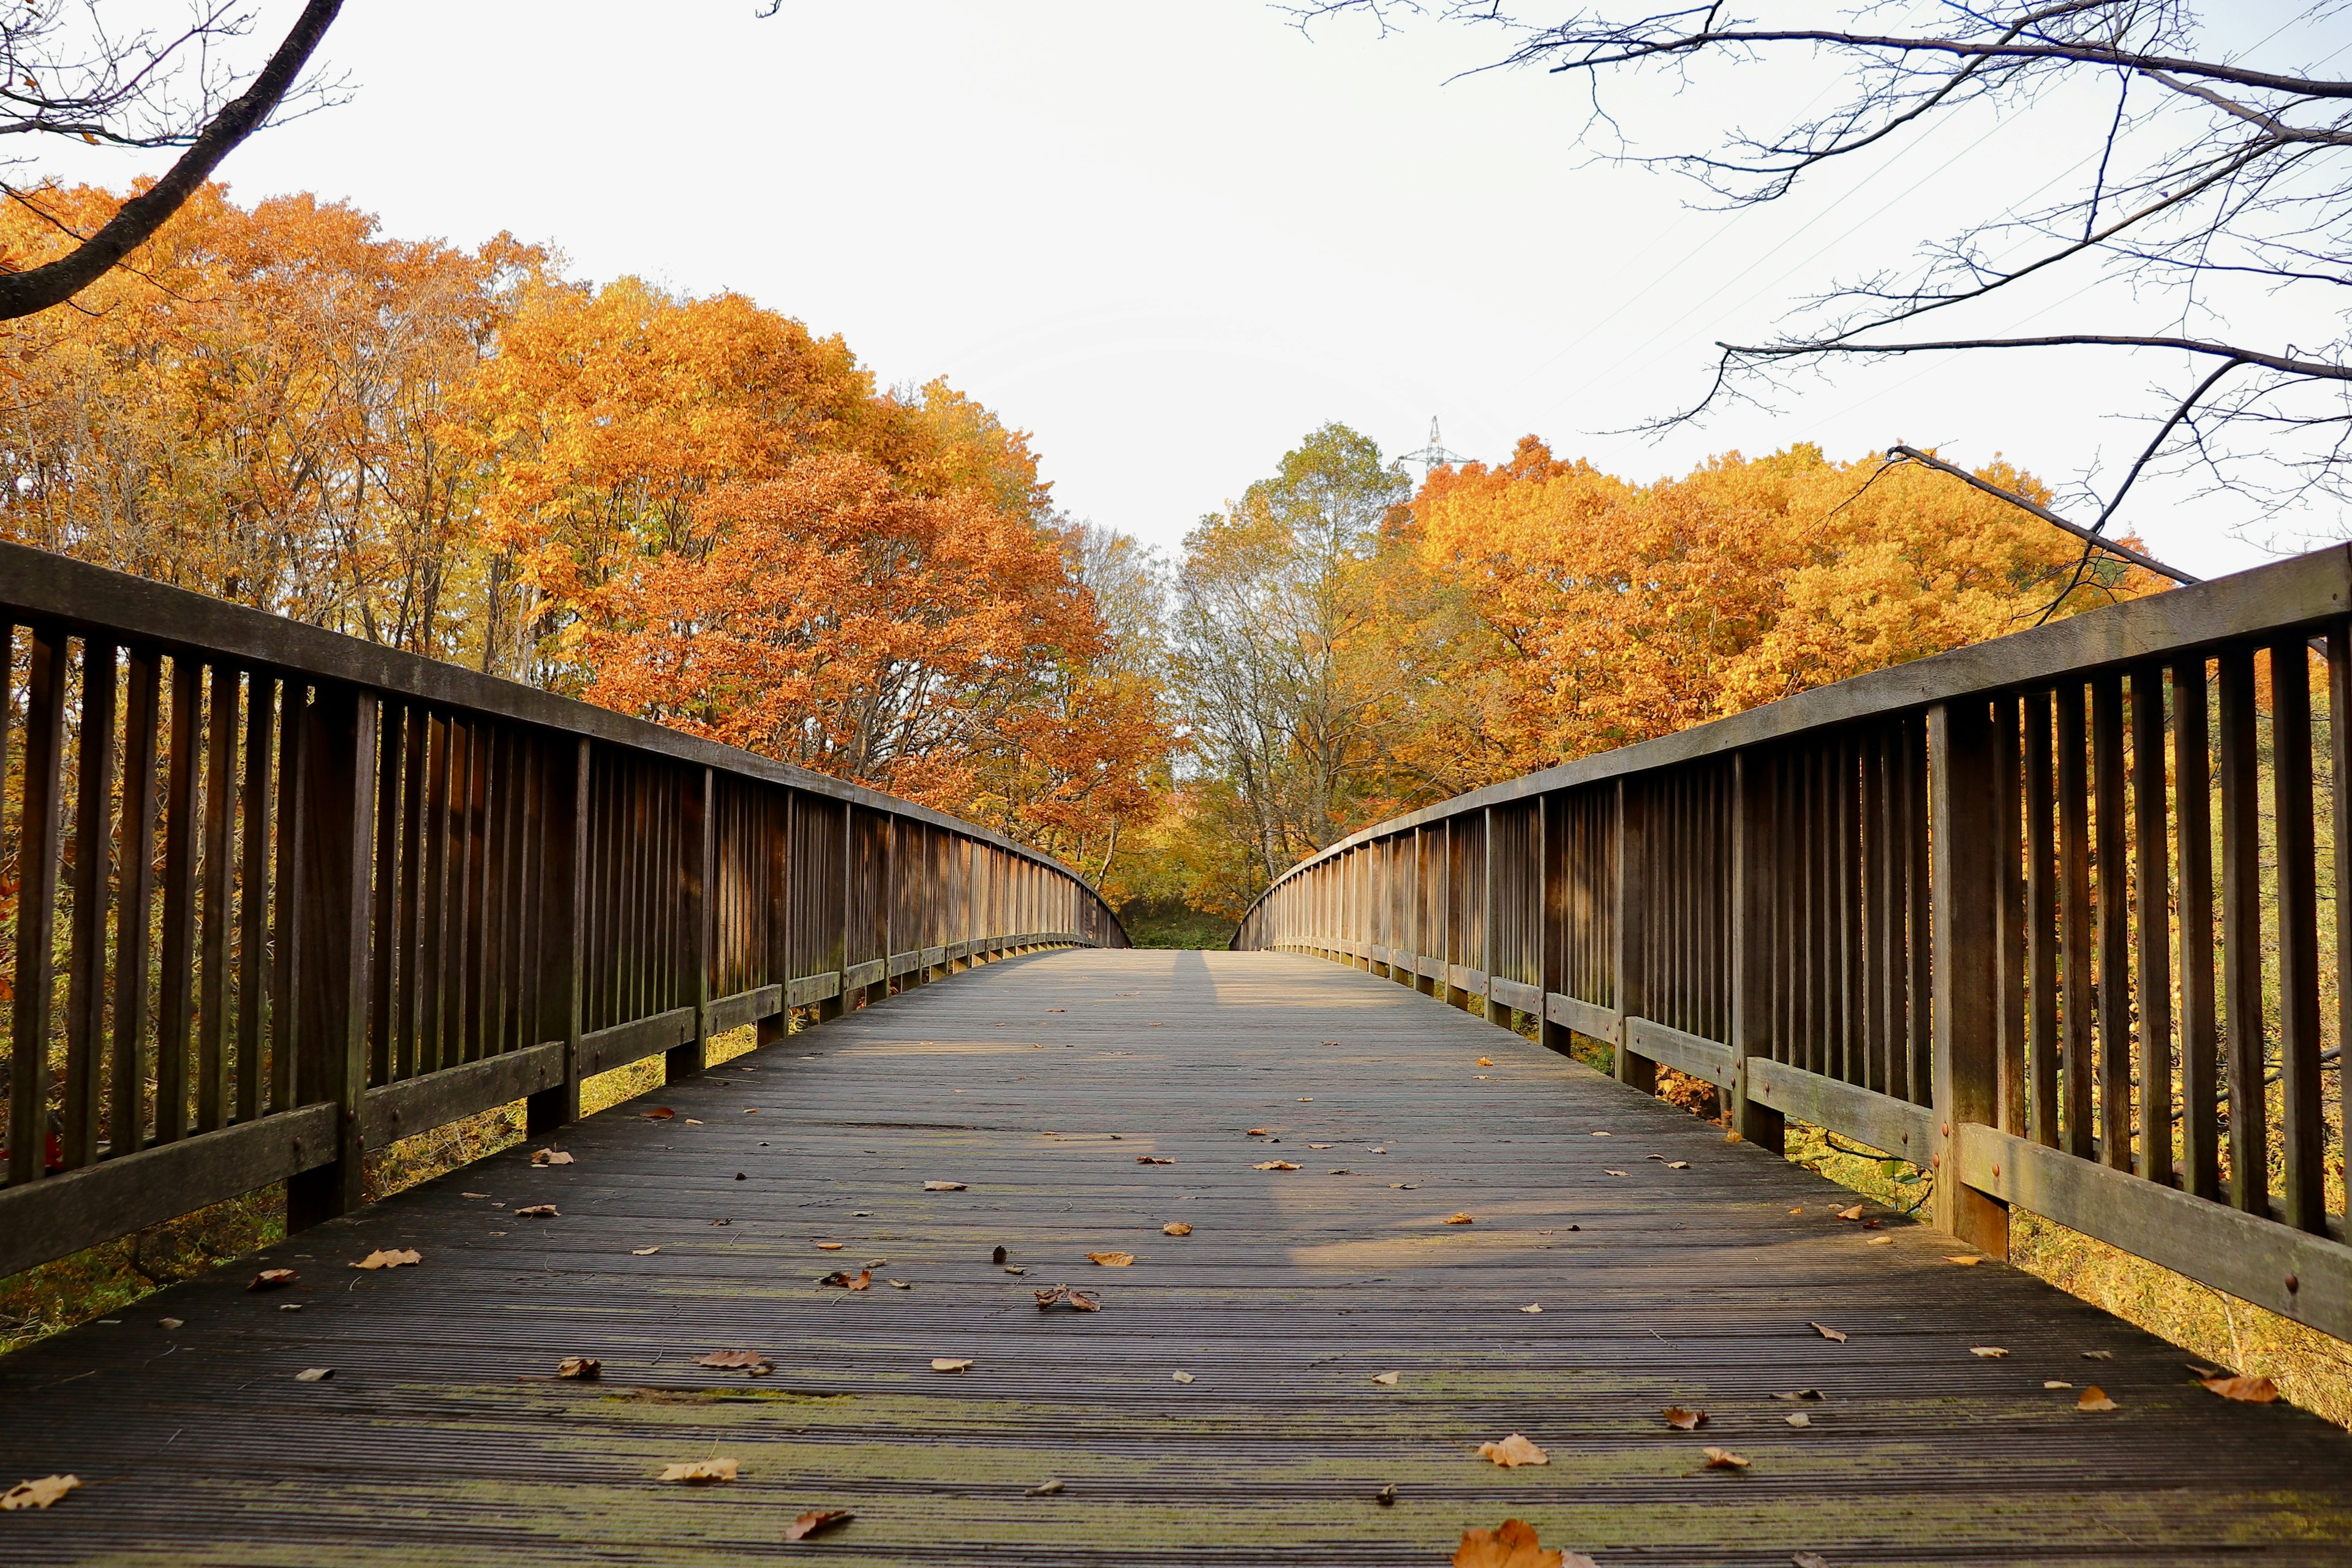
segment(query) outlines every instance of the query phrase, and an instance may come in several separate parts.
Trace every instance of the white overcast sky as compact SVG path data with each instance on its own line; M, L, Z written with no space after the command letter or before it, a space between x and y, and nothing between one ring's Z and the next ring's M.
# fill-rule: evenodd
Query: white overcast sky
M1530 72L1458 75L1496 57L1497 35L1426 25L1382 39L1360 24L1303 35L1262 0L788 0L766 21L749 0L352 0L325 48L357 88L349 104L263 134L224 169L239 200L305 188L379 215L388 233L472 244L502 229L561 248L579 276L637 275L692 293L733 289L846 341L887 384L944 374L1031 434L1065 508L1168 548L1318 424L1342 420L1396 453L1423 446L1433 416L1455 450L1494 460L1527 431L1631 478L1683 470L1711 452L1814 441L1846 458L1905 438L1974 465L2000 453L2057 483L2136 450L2141 428L2106 416L2157 372L2083 359L1972 366L1917 362L1798 387L1775 415L1746 412L1660 441L1607 433L1673 407L1701 387L1715 340L1756 336L1826 277L1899 260L1950 205L1999 184L2022 194L2063 167L2033 120L1962 127L1831 177L1793 202L1731 216L1692 208L1693 189L1670 175L1599 164L1575 142L1579 101L1562 79ZM2261 558L2203 510L2155 494L2126 519L2158 552L2208 573ZM1756 72L1730 110L1757 123L1813 97L1811 82ZM91 153L66 171L121 184L139 163ZM1632 107L1671 118L1726 109L1651 93ZM2260 37L2279 4L2230 0L2225 12ZM261 30L281 26L294 6L265 0Z

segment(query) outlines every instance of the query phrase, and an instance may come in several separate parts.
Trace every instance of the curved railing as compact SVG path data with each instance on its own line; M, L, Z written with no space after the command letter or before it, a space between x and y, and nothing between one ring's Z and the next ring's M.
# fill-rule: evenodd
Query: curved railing
M2352 713L2352 553L2336 547L2240 575L2159 595L1841 682L1685 731L1475 792L1356 834L1286 872L1247 912L1233 946L1304 951L1368 969L1508 1023L1517 1014L1562 1049L1571 1030L1612 1047L1620 1078L1648 1087L1660 1062L1718 1086L1739 1133L1778 1150L1785 1114L1832 1129L1932 1171L1937 1223L1988 1254L2005 1251L2009 1205L2023 1207L2340 1337L2352 1338L2352 1249L2345 1247L2341 1048L2352 1026L2339 962L2352 943L2352 725L2314 716L2310 679L2319 652L2328 714Z
M0 1213L0 1276L284 1179L289 1229L355 1206L366 1150L522 1098L535 1135L578 1117L583 1079L660 1052L673 1076L699 1070L711 1036L752 1023L775 1036L796 1008L820 1018L992 957L1055 944L1127 945L1115 914L1069 870L1000 836L934 811L534 689L23 547L0 544L0 846L16 898L1 970L12 985Z

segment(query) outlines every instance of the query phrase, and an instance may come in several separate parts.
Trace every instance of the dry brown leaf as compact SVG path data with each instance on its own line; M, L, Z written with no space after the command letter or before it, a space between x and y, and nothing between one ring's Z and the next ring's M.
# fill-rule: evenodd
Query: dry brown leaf
M1797 1412L1783 1417L1786 1424L1796 1428L1808 1428L1811 1425L1810 1415L1802 1412Z
M1982 1261L1981 1257L1977 1255L1947 1255L1945 1260L1955 1265L1965 1267L1975 1267Z
M1859 1221L1864 1216L1864 1205L1857 1205L1846 1209L1836 1212L1836 1217L1848 1221Z
M1864 1245L1878 1246L1893 1246L1893 1237L1885 1236L1880 1236L1868 1238Z
M1475 1065L1481 1067L1490 1067L1496 1065L1492 1058L1482 1057L1476 1059Z
M2217 1376L2200 1380L2202 1387L2231 1401L2267 1404L2278 1400L2278 1392L2272 1379L2265 1375Z
M1260 1171L1295 1171L1301 1168L1298 1164L1277 1160L1255 1163L1252 1168Z
M313 1383L331 1379L334 1374L334 1368L314 1367L306 1369L295 1374L294 1380L309 1383Z
M1628 1175L1627 1172L1621 1170L1605 1170L1604 1173L1616 1177L1624 1177Z
M353 1269L374 1270L421 1263L421 1253L412 1249L377 1249L362 1259L349 1266Z
M1271 1134L1272 1130L1267 1128L1253 1128L1246 1131L1245 1135L1252 1137L1267 1136Z
M818 1250L837 1251L844 1249L845 1244L838 1242L821 1242L814 1244Z
M1327 1142L1311 1142L1307 1145L1310 1150L1320 1151L1328 1150L1336 1145Z
M657 1107L642 1114L644 1119L656 1120L664 1120L675 1118L676 1113L673 1109L667 1107Z
M167 1331L176 1331L184 1325L184 1320L173 1317L166 1317L158 1320L159 1325Z
M697 1359L695 1365L719 1370L740 1370L755 1376L767 1374L774 1371L772 1362L761 1353L742 1350L709 1352Z
M513 1211L518 1217L560 1217L560 1212L554 1204L541 1204L523 1206Z
M1332 1168L1327 1173L1332 1175L1345 1175L1352 1173L1349 1168Z
M1183 1237L1191 1235L1193 1227L1187 1222L1172 1222L1162 1226L1162 1234L1173 1237Z
M661 1249L660 1245L631 1250L631 1255L643 1257L657 1254Z
M1024 1492L1024 1496L1036 1497L1058 1495L1065 1489L1064 1483L1058 1479L1049 1479L1036 1487L1029 1489Z
M34 1508L46 1509L82 1484L75 1475L65 1474L22 1481L0 1495L0 1510L16 1510Z
M1690 1163L1686 1161L1674 1161L1666 1163L1666 1168L1673 1170L1683 1170L1690 1168Z
M1130 1266L1136 1261L1133 1254L1122 1251L1108 1251L1104 1252L1090 1252L1086 1255L1090 1261L1098 1266L1118 1268Z
M1376 1385L1386 1386L1396 1386L1400 1373L1392 1371L1376 1374L1371 1380Z
M2111 1399L2096 1385L2087 1385L2081 1391L2076 1405L2077 1411L2100 1412L2112 1411L2119 1408L2118 1405Z
M292 1285L299 1278L297 1271L288 1268L262 1268L247 1286L247 1291L264 1291L280 1289Z
M922 1189L927 1192L948 1192L967 1190L967 1183L930 1180L923 1183Z
M562 1165L575 1163L575 1158L571 1152L544 1148L534 1152L531 1158L531 1163L536 1166Z
M935 1373L958 1373L969 1371L974 1363L972 1360L968 1358L960 1359L941 1357L931 1360L931 1368Z
M1076 1289L1066 1284L1034 1292L1040 1310L1048 1310L1058 1303L1078 1311L1097 1311L1100 1310L1099 1299L1093 1292Z
M1969 1348L1972 1355L1985 1359L2000 1359L2005 1357L2009 1352L2005 1347L1992 1346L1974 1346Z
M657 1478L660 1481L696 1486L730 1482L738 1478L739 1461L731 1458L715 1458L700 1461L668 1465Z
M1453 1568L1591 1568L1591 1559L1541 1547L1537 1530L1526 1521L1508 1519L1493 1532L1478 1527L1465 1531L1452 1560Z
M1298 1103L1309 1103L1313 1101L1313 1097L1297 1097ZM1331 1044L1337 1044L1337 1042L1328 1042Z
M2063 1380L2050 1379L2044 1381L2042 1385L2045 1390L2052 1390L2071 1389L2076 1386L2070 1382Z
M1540 1314L1543 1310L1540 1304L1531 1303L1519 1309L1521 1312L1528 1314Z
M1791 1555L1792 1568L1832 1568L1828 1560L1817 1553L1808 1551L1800 1551Z
M2083 1352L2081 1353L2084 1359L2097 1360L2113 1360L2113 1351L2101 1349Z
M1708 1418L1705 1411L1685 1409L1678 1406L1669 1406L1664 1412L1664 1417L1670 1426L1682 1430L1693 1430L1706 1423Z
M786 1528L783 1538L787 1542L797 1542L851 1521L856 1517L850 1510L809 1510L802 1513Z
M1822 1338L1837 1342L1846 1342L1849 1337L1845 1332L1827 1327L1818 1322L1809 1321L1809 1325Z
M1458 1212L1444 1219L1442 1223L1449 1225L1469 1225L1475 1223L1474 1217L1466 1212Z
M1776 1393L1770 1395L1772 1399L1784 1402L1822 1402L1826 1397L1817 1389L1807 1388L1787 1393Z
M821 1285L840 1287L852 1291L864 1291L869 1289L872 1274L870 1268L853 1275L845 1270L837 1270L819 1279Z
M572 1356L562 1359L556 1376L560 1379L587 1381L597 1381L601 1379L601 1362L594 1358Z
M1482 1444L1476 1451L1478 1455L1503 1468L1549 1464L1549 1453L1522 1435L1514 1432L1503 1439Z
M1745 1470L1750 1468L1750 1461L1746 1458L1729 1450L1709 1445L1703 1450L1706 1458L1706 1468L1734 1470Z
M1181 1371L1177 1371L1172 1373L1172 1381L1183 1384L1190 1384L1195 1381L1194 1375L1187 1372Z
M1176 1162L1171 1158L1143 1155L1138 1155L1135 1163L1147 1165L1162 1166L1172 1166Z

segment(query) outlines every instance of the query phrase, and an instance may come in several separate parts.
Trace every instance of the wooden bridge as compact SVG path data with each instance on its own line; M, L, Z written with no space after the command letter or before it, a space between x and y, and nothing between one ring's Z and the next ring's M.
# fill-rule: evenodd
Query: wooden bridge
M34 1563L703 1563L804 1557L906 1563L1430 1563L1509 1516L1601 1563L2343 1563L2352 1534L2352 1438L2292 1406L2217 1398L2173 1348L2002 1264L2008 1205L2029 1207L2336 1334L2352 1333L2333 957L2318 922L2342 877L2345 735L2311 719L2312 637L2344 711L2352 559L2338 550L1884 673L1385 824L1297 868L1260 902L1232 954L1127 952L1115 919L1066 873L966 824L551 698L22 551L0 549L0 614L11 618L6 828L19 858L1 1270L20 1268L281 1179L293 1234L260 1258L0 1360L0 1480L77 1476L55 1506L0 1513L0 1561ZM371 1147L523 1098L530 1142L375 1205L356 1201ZM1864 1204L1777 1156L1782 1116L1824 1124L1933 1172L1933 1225ZM649 1097L580 1120L583 1079L658 1053L669 1081ZM1738 1139L1644 1092L1660 1062L1717 1085ZM1477 1449L1518 1434L1549 1462L1504 1468ZM1570 1030L1610 1050L1614 1079L1566 1054ZM665 1468L724 1461L731 1481L666 1484ZM855 1518L793 1542L796 1519L839 1510ZM726 1031L751 1025L763 1043L721 1061Z

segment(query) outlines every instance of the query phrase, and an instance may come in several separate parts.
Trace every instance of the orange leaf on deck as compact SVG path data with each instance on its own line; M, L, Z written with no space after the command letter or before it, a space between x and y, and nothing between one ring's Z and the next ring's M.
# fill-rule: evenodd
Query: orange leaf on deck
M1482 1067L1489 1067L1496 1065L1492 1058L1482 1057L1476 1059L1475 1065Z
M1836 1217L1849 1221L1859 1221L1864 1216L1864 1205L1857 1205L1844 1210L1837 1211Z
M2199 1380L2207 1390L2230 1400L2251 1403L2272 1403L2279 1399L2278 1392L2272 1379L2265 1375L2219 1376Z
M1172 1166L1176 1162L1171 1158L1143 1155L1138 1155L1135 1163L1147 1165L1164 1166Z
M283 1268L261 1269L247 1285L247 1291L264 1291L289 1287L299 1279L297 1271Z
M1104 1252L1088 1252L1087 1255L1090 1261L1099 1266L1118 1268L1131 1266L1136 1259L1133 1254L1122 1251L1108 1251Z
M1849 1336L1844 1332L1823 1325L1818 1322L1809 1322L1809 1327L1812 1328L1821 1337L1837 1342L1845 1342Z
M421 1254L412 1249L385 1250L378 1248L366 1258L349 1266L353 1269L374 1270L421 1263Z
M801 1514L784 1530L785 1542L796 1542L851 1521L856 1516L850 1510L810 1510Z
M701 1461L668 1465L657 1478L660 1481L698 1486L734 1481L739 1474L739 1461L731 1458L716 1458Z
M753 1375L765 1375L774 1371L772 1362L760 1352L740 1350L710 1352L697 1359L696 1365L719 1370L740 1370Z
M1469 1225L1475 1223L1474 1217L1466 1212L1458 1212L1441 1222L1449 1225Z
M1255 1137L1270 1135L1271 1130L1266 1128L1253 1128L1246 1131L1245 1136Z
M559 1217L561 1213L553 1204L541 1204L520 1207L513 1211L518 1217Z
M1969 1348L1971 1354L1983 1359L2004 1359L2009 1352L2005 1347L1992 1346L1977 1346Z
M1251 1168L1260 1171L1295 1171L1302 1168L1296 1163L1281 1161L1270 1161L1255 1164Z
M572 1356L563 1358L559 1364L557 1378L568 1380L596 1381L601 1379L601 1362L594 1358Z
M2075 1406L2079 1411L2091 1412L2113 1411L2120 1407L2096 1385L2087 1385L2081 1391Z
M641 1114L645 1119L656 1120L673 1119L677 1113L669 1107L657 1107Z
M1549 1464L1549 1453L1522 1435L1514 1433L1502 1439L1483 1444L1475 1450L1479 1456L1502 1468Z
M16 1510L34 1508L47 1509L71 1490L82 1486L77 1476L65 1474L22 1481L0 1495L0 1510Z
M863 1291L869 1289L871 1278L871 1268L866 1268L852 1276L845 1270L837 1270L821 1279L818 1282L822 1285L841 1287L853 1291Z
M573 1155L568 1152L558 1151L551 1148L544 1148L534 1152L530 1161L534 1166L564 1165L576 1163Z
M1541 1548L1538 1531L1526 1521L1508 1519L1493 1532L1478 1527L1465 1531L1452 1560L1453 1568L1594 1568L1591 1559L1580 1554Z
M1162 1226L1162 1234L1173 1237L1182 1237L1191 1235L1193 1227L1187 1222L1172 1222Z
M968 1358L961 1359L941 1357L931 1360L931 1368L935 1373L958 1373L969 1371L974 1363L972 1360Z
M948 1192L967 1190L967 1183L931 1180L924 1182L922 1185L924 1192Z
M1703 1450L1706 1457L1706 1468L1737 1470L1744 1470L1750 1468L1750 1461L1744 1457L1725 1448L1709 1446Z
M1685 1409L1678 1406L1669 1406L1664 1412L1664 1417L1669 1426L1680 1430L1693 1430L1707 1421L1706 1412Z

